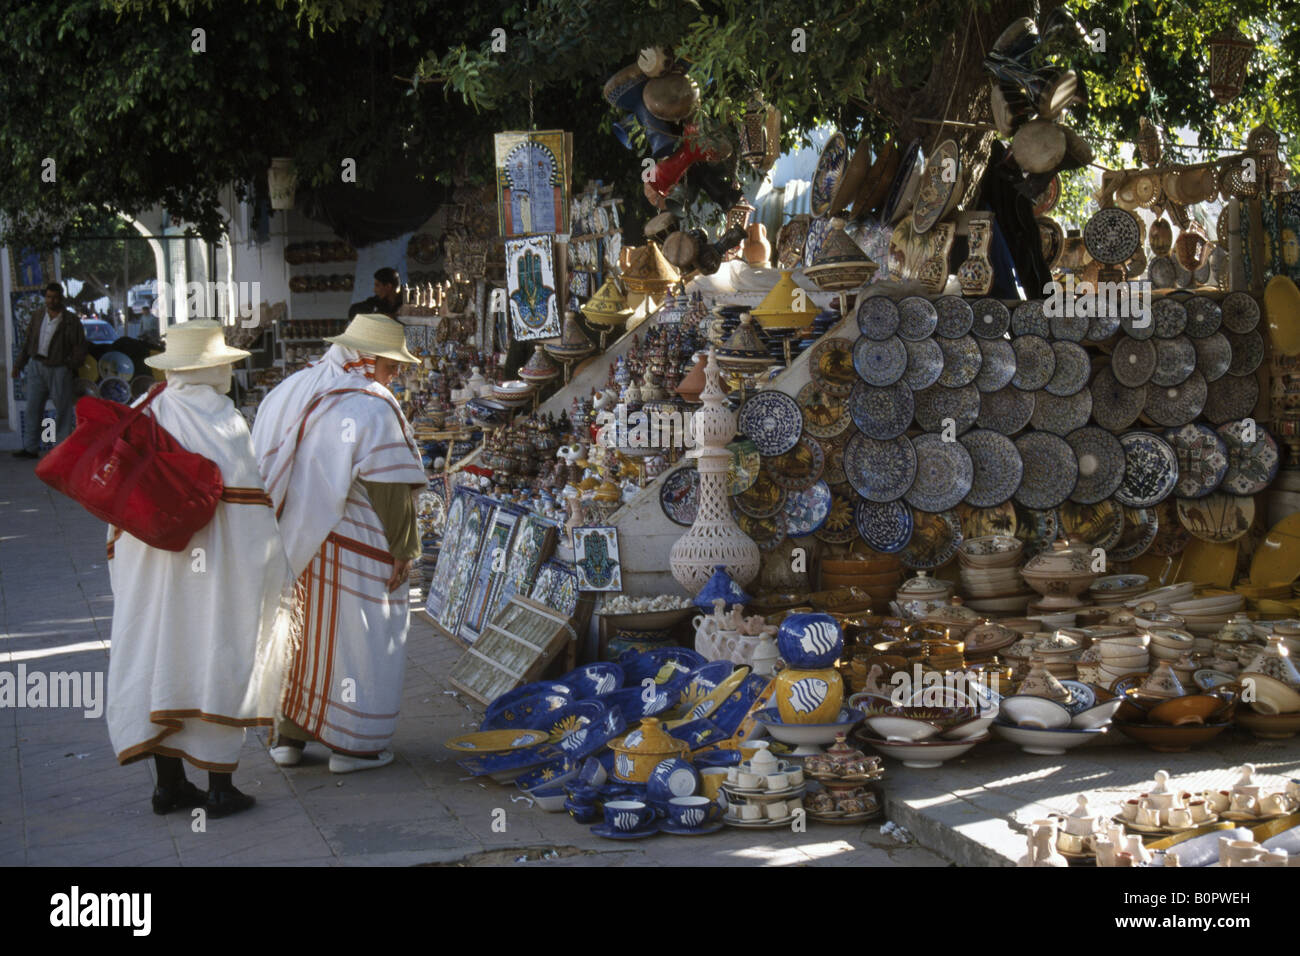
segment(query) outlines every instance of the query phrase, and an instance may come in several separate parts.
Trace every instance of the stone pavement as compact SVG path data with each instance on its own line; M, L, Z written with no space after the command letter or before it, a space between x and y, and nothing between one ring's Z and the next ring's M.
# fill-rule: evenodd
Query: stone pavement
M329 774L324 749L312 744L301 767L284 770L272 764L258 733L249 733L235 784L258 799L257 808L236 818L208 821L206 832L194 832L184 813L158 818L148 806L153 774L150 763L117 766L103 719L87 719L78 708L0 708L0 865L387 865L516 863L537 866L574 865L1007 865L1024 851L1024 825L1051 810L1069 811L1078 792L1100 793L1095 810L1147 787L1156 768L1165 767L1188 790L1231 784L1233 767L1248 759L1259 767L1261 781L1273 785L1300 774L1300 743L1256 743L1244 734L1228 734L1207 749L1180 755L1156 755L1118 738L1061 758L1028 756L1001 742L981 743L967 758L938 770L912 770L887 761L888 816L910 829L919 841L903 845L879 833L879 826L835 827L809 823L807 832L731 830L696 838L657 837L635 842L601 841L563 814L545 814L512 789L463 777L442 740L475 729L482 709L452 691L442 678L461 652L413 615L404 701L393 746L397 761L384 770L340 776ZM104 550L104 525L33 478L31 465L0 453L0 670L107 672L112 607ZM204 774L189 770L192 781L205 786ZM492 826L504 810L505 832Z

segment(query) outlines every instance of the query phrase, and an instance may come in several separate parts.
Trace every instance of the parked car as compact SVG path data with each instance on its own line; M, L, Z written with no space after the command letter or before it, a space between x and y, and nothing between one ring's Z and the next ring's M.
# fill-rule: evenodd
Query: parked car
M115 328L106 321L99 319L81 319L83 329L89 342L95 344L112 344L120 335Z

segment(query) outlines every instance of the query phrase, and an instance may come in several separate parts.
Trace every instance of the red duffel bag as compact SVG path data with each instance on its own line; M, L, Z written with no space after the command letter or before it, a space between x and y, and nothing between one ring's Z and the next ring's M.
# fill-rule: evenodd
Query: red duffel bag
M73 433L45 457L34 470L39 479L83 505L91 513L153 547L170 551L184 551L193 535L210 522L225 487L217 464L184 448L144 410L166 386L162 383L153 387L145 401L134 408L91 396L82 397L76 407L76 427Z

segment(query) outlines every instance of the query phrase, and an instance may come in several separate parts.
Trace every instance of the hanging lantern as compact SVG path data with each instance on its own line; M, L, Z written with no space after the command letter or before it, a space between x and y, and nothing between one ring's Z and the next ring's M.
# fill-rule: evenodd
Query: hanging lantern
M1210 90L1219 104L1226 104L1236 98L1241 91L1248 62L1256 45L1254 41L1246 37L1234 26L1217 34L1210 39Z
M285 210L293 208L297 181L297 176L292 159L287 157L272 158L268 173L268 187L272 210Z
M739 130L740 152L742 158L761 173L771 169L779 153L781 115L777 109L764 101L758 93L754 93L747 104Z

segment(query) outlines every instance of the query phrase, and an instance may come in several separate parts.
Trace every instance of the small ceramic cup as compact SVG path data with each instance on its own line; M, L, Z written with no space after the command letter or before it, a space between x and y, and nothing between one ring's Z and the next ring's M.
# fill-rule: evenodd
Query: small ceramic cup
M1261 815L1270 815L1286 813L1289 808L1288 800L1283 793L1268 793L1258 798L1258 810Z
M790 786L800 786L804 781L804 772L802 768L795 767L788 770L787 773L788 782Z
M1253 814L1257 812L1257 800L1255 796L1247 793L1233 793L1230 798L1230 807L1232 812Z
M771 820L779 820L784 819L790 815L789 808L786 801L778 800L766 804L765 808L766 816Z
M1189 809L1173 808L1168 811L1168 824L1170 827L1181 828L1187 827L1192 825L1193 819Z
M611 801L604 804L604 812L607 825L622 832L635 831L649 824L656 817L656 811L643 802L634 800Z
M721 811L717 804L708 798L701 796L672 797L668 802L667 813L669 821L677 827L689 829L697 829L720 818Z
M1203 823L1209 820L1211 813L1211 809L1207 801L1202 799L1198 800L1193 800L1188 803L1188 809L1193 823Z
M1157 827L1161 826L1161 810L1151 807L1141 807L1137 812L1137 817L1135 821L1138 825L1149 827Z
M1065 853L1076 854L1080 854L1084 852L1086 848L1086 836L1067 832L1059 832L1057 840L1057 846L1059 850Z
M740 818L746 821L754 821L762 819L763 815L763 807L758 804L742 804L738 808Z
M1139 800L1135 799L1126 800L1121 809L1121 815L1124 820L1128 822L1136 822L1138 817L1138 813L1141 808L1141 804Z
M766 776L766 786L769 791L779 791L787 789L790 785L787 773L773 773Z
M1211 809L1216 813L1222 813L1228 810L1231 804L1231 795L1230 791L1224 790L1208 790L1204 792L1204 796Z
M759 774L742 772L738 774L738 786L744 789L759 789L764 787L765 776Z

